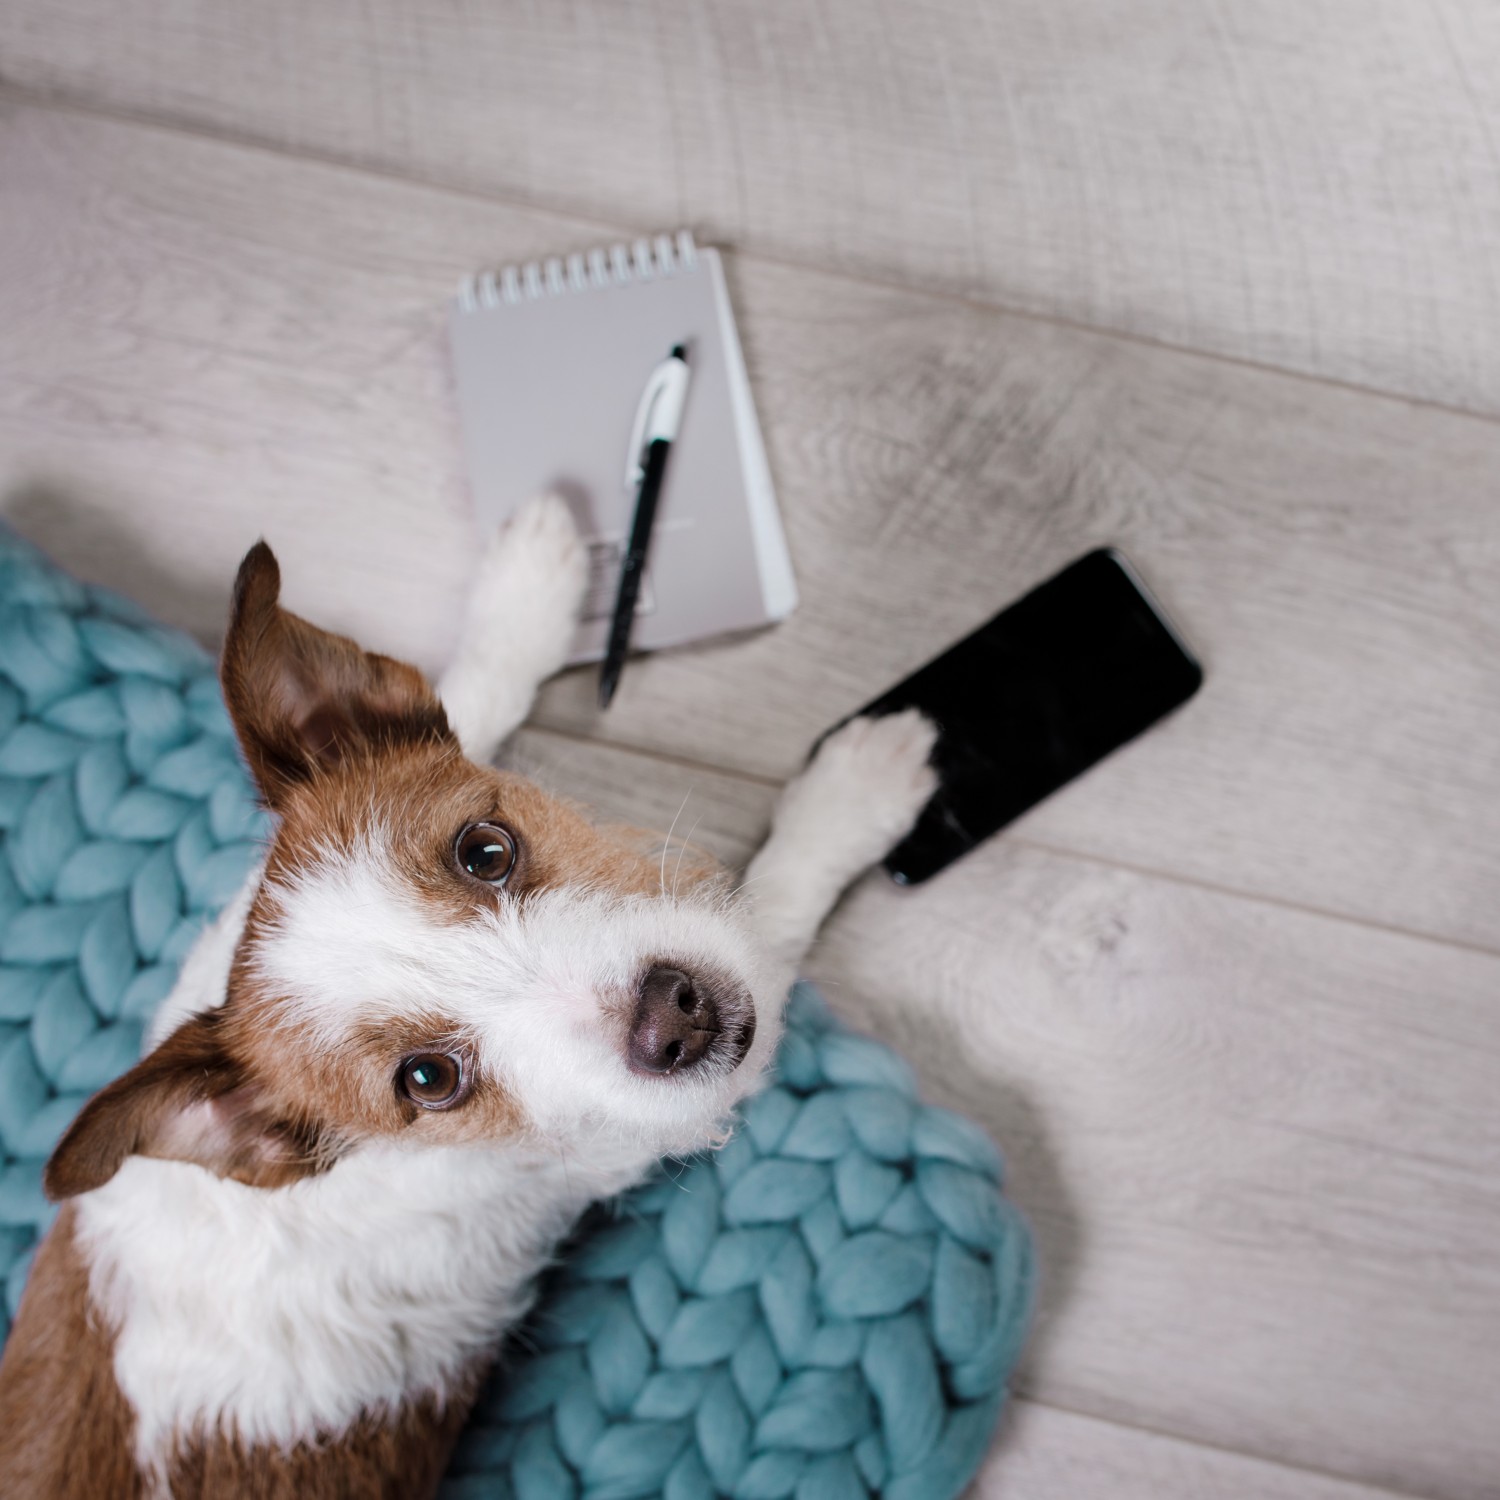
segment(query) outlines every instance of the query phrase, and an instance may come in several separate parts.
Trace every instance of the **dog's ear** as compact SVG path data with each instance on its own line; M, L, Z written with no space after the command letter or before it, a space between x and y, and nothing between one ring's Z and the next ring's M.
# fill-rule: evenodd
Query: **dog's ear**
M191 1162L253 1186L276 1187L324 1169L338 1152L313 1122L288 1118L227 1052L222 1035L222 1012L206 1012L184 1023L139 1064L93 1097L65 1133L44 1169L44 1187L49 1199L60 1201L105 1185L131 1154Z
M353 640L321 630L279 606L280 571L272 550L261 541L247 553L238 572L220 671L225 701L252 772L268 805L279 806L293 786L351 756L415 741L455 743L441 704L422 673L408 664L362 650Z

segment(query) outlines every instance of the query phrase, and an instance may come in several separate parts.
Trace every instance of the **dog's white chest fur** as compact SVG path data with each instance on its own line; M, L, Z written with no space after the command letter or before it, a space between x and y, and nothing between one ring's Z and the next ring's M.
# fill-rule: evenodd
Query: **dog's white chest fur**
M183 1163L132 1157L107 1186L78 1200L78 1234L90 1259L93 1299L116 1329L115 1376L137 1416L137 1456L148 1470L162 1461L174 1437L230 1423L244 1441L286 1447L427 1392L440 1394L525 1310L533 1276L586 1202L620 1187L619 1173L596 1161L587 1165L527 1146L408 1151L392 1145L358 1152L326 1173L269 1194Z

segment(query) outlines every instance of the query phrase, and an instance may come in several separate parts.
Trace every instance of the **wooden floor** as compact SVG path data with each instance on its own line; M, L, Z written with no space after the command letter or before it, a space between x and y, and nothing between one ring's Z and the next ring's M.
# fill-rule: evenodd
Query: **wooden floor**
M434 669L450 648L472 539L444 345L445 298L469 269L686 222L724 248L804 603L783 627L635 664L606 721L577 674L549 688L516 754L548 780L623 815L684 827L730 858L753 847L777 787L824 727L1081 551L1112 541L1134 558L1207 659L1209 685L1192 706L920 891L868 880L836 915L812 967L841 1011L911 1054L930 1094L983 1120L1008 1154L1011 1189L1037 1226L1046 1274L1041 1321L979 1494L1045 1500L1349 1500L1500 1497L1500 166L1500 12L1478 0L930 0L745 0L738 2L351 0L12 0L0 10L0 513L70 564L212 640L237 557L263 532L281 554L293 606Z

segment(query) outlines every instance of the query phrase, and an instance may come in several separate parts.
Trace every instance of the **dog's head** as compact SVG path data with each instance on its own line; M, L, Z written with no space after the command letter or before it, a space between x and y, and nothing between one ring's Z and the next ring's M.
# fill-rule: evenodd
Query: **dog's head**
M248 554L239 574L221 668L225 699L253 775L277 822L221 1007L187 1020L130 1072L93 1099L64 1137L47 1169L48 1192L62 1198L102 1185L130 1153L187 1160L247 1183L274 1187L319 1172L368 1140L484 1144L528 1136L577 1154L596 1149L648 1159L710 1142L731 1106L750 1089L772 1048L787 976L738 916L718 870L697 861L668 887L662 862L627 834L603 829L524 779L466 760L432 689L416 669L318 629L279 607L279 568L264 543Z

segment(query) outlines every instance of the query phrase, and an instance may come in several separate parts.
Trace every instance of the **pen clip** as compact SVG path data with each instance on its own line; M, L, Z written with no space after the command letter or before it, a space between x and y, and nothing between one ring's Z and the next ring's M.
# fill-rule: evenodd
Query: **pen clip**
M674 349L673 354L656 366L648 378L635 414L628 451L625 484L627 488L638 487L644 479L646 451L652 441L673 441L677 435L688 384L688 366L684 357Z

